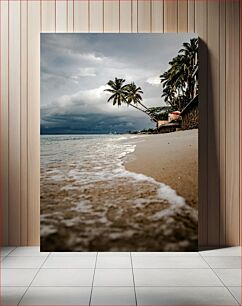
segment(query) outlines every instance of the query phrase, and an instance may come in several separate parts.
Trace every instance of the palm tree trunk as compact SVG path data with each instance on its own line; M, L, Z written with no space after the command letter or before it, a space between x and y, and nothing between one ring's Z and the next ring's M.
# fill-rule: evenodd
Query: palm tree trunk
M148 108L140 102L138 103L147 110L148 110Z
M151 119L154 120L158 125L158 120L153 116L145 112L150 110L144 105L140 102L138 103L147 110L144 112L151 117L149 118L153 118Z
M149 114L147 112L140 108L132 104L130 104L126 103L130 106L131 106L136 109L144 113L148 116L154 121L157 122L157 119Z

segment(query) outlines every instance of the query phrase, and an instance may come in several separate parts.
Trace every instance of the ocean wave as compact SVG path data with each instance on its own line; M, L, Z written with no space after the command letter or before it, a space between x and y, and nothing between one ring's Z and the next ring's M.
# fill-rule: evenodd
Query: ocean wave
M47 159L47 164L53 162L52 156L58 156L57 160L61 160L61 156L69 156L70 160L67 159L67 169L64 174L59 168L63 167L58 163L55 169L48 170L48 176L55 181L59 181L67 177L83 183L95 183L102 180L111 182L116 178L124 178L128 179L130 183L137 181L148 182L157 186L157 198L168 201L171 205L186 205L185 199L177 194L171 187L165 184L158 182L153 178L145 175L126 170L124 164L127 159L127 156L135 151L136 142L129 142L138 136L129 135L119 137L113 136L105 137L100 142L100 137L96 138L91 135L91 137L87 136L77 137L71 137L72 144L66 144L66 136L62 137L62 138L58 136L57 139L62 139L62 145L52 146L51 152L42 145L42 150L46 153L41 156ZM75 190L77 187L69 185L63 188ZM72 151L79 153L73 157ZM56 137L52 137L54 142L56 141ZM124 140L129 140L126 144ZM76 149L78 145L79 150ZM48 162L48 155L50 160Z
M133 157L137 142L143 139L133 135L119 136L110 135L105 137L74 137L66 142L65 137L58 143L54 137L48 139L48 145L42 140L40 151L44 153L41 157L41 219L42 237L58 233L62 238L69 233L73 233L73 237L68 240L70 244L77 243L77 235L82 248L87 249L89 244L103 233L102 240L104 244L107 239L114 241L121 239L128 239L135 235L141 235L145 231L159 235L158 228L164 233L157 237L166 239L162 235L171 231L176 231L177 223L181 225L184 218L189 219L192 224L197 224L197 214L196 210L188 206L184 198L178 195L174 189L167 185L157 181L153 178L145 175L129 171L124 166L128 158ZM191 227L183 228L184 242ZM141 244L137 250L142 250L142 241L136 241ZM150 237L154 246L158 241L153 241ZM64 227L68 228L67 233ZM168 232L167 227L171 227ZM158 243L163 244L162 240Z

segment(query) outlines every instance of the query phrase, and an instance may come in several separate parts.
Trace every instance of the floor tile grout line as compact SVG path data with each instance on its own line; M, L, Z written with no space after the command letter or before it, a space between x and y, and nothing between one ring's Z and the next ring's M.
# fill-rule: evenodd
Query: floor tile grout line
M227 286L225 284L217 274L216 271L213 270L218 268L214 268L205 260L206 259L202 257L202 258L204 261L209 267L212 271L217 277L221 282L225 288ZM225 268L221 268L222 270ZM226 269L231 269L229 268L228 268Z
M229 289L218 275L211 266L205 259L205 258L201 256L202 259L207 263L210 268L220 281L227 290L231 296L232 296L236 303L237 302L240 306L240 304L235 297L230 291Z
M25 291L17 305L20 305L21 302L24 297L31 286L36 277L40 271L42 267L45 263L50 255L50 252L46 257L42 264L40 266L32 280L29 285L29 287L28 285Z
M138 305L137 300L136 288L135 284L134 271L133 266L132 255L130 251L130 257L132 270L133 284L134 291L135 299L136 306Z
M199 253L200 256L205 257L216 257L220 258L235 257L241 257L242 255L241 253L241 255L239 254L228 254L224 255L216 254L211 255L207 254L203 254ZM192 257L191 255L190 257Z
M21 269L21 270L25 269L23 270L27 269L25 270L39 269L45 261L46 260L48 255L46 256L31 256L25 257L23 258L27 258L31 257L31 259L34 258L41 258L44 260L42 261L44 262L40 263L40 267L39 265L36 267L3 267L2 265L1 269L4 270L10 270L17 269L15 270ZM7 258L14 258L14 259L17 257L10 256ZM1 264L3 261L2 259L2 261ZM18 256L17 258L19 258ZM21 257L22 259L22 256Z
M229 287L226 286L226 288L236 301L237 301L238 305L241 305L242 301L238 301L234 294L230 291ZM241 287L239 287L240 289L240 293L241 291ZM230 287L232 287L231 285ZM242 298L242 297L241 296L241 298Z
M5 256L1 256L5 258L9 256L12 252L17 249L17 247L13 247L13 250L12 250Z
M200 255L202 254L196 255L177 255L179 256L173 255L168 255L170 254L165 255L164 253L160 255L131 255L132 258L137 258L144 257L148 259L149 258L200 258L211 258L215 257L219 258L240 257L242 257L239 255L229 255L223 256L219 255ZM67 255L57 255L53 253L55 252L51 252L48 254L42 255L44 254L36 255L24 255L26 254L12 255L12 254L16 249L16 248L6 255L1 255L0 257L4 258L7 257L16 257L14 258L23 257L27 257L25 258L32 257L44 257L49 256L52 258L64 258L68 257L77 258L87 258L96 257L96 254L94 255L85 254L73 255L71 253ZM128 258L131 256L125 255L103 255L99 254L99 258L111 258L109 257L116 258Z
M0 261L0 265L1 269L3 269L2 266L3 261L8 257L6 256L1 258L3 259Z
M25 259L30 258L32 258L30 259L35 258L45 258L49 255L42 256L44 255L40 256L6 256L3 258L8 258L6 257L11 258L17 259L20 258L27 258Z
M92 295L93 291L93 287L95 275L96 268L98 255L98 251L96 254L94 269L92 282L91 287L91 289L89 301L89 306L91 305Z
M158 268L133 268L135 270L211 270L211 268L185 268L187 267L181 268L162 268L156 267ZM57 268L47 268L43 267L40 269L44 270L91 270L95 268L92 266L91 266L87 268L74 267L70 268L65 268L61 267ZM0 268L3 270L28 270L39 269L38 267L27 267L29 268L23 267L18 267L20 268L15 267L9 268L10 267L6 268ZM96 270L132 270L132 268L133 267L127 268L122 268L116 267L118 268L96 268ZM236 268L214 268L217 270L240 270L242 269Z
M219 288L226 287L226 288L231 296L232 296L236 303L238 303L237 299L236 298L229 289L220 278L214 270L215 269L231 269L229 270L235 269L239 269L237 268L212 268L208 262L206 261L206 257L211 257L213 256L205 256L205 259L200 253L199 255L202 259L209 267L207 268L173 268L173 270L176 269L209 269L213 271L213 272L217 277L223 285L224 286L135 286L134 277L134 271L140 269L144 269L142 270L149 269L158 269L156 268L138 268L134 269L132 260L132 256L130 252L131 261L131 265L132 269L134 286L98 286L93 286L94 278L94 275L97 269L95 264L95 266L93 276L93 280L91 289L90 300L89 304L90 306L92 295L92 293L93 287L111 287L115 288L120 287L127 287L132 288L134 287L135 293L136 296L136 292L135 287L162 287L183 287L181 288L188 287L215 287ZM44 261L34 277L31 283L26 290L18 304L19 305L24 297L29 288L38 274L40 269L44 269L43 268L43 266L47 260L51 256L51 252L46 256L45 261ZM90 286L31 286L36 288L41 287L89 287L90 289ZM104 270L111 269L117 269L121 270L126 269L131 269L129 268L99 268ZM227 257L239 257L237 256L219 256L220 258ZM2 286L5 287L27 287L25 286ZM15 248L6 256L3 258L7 258L10 253L14 251L17 248ZM90 269L88 268L69 268L72 269ZM18 268L21 269L37 269L35 268ZM89 255L84 256L78 258L86 258L89 257L87 256ZM44 268L45 269L60 269L58 268ZM161 270L166 269L170 269L168 268L157 268ZM21 256L9 256L9 257L13 257L17 258ZM121 257L126 258L123 256L114 256L117 258ZM96 262L97 264L97 259L98 253L96 255ZM239 286L229 286L232 287L241 287ZM136 303L137 306L137 299L135 295ZM76 256L67 256L70 257L78 257ZM23 257L31 257L29 256L22 256ZM9 269L16 269L14 268L6 268ZM61 259L62 256L57 257ZM183 258L183 255L179 257ZM189 257L194 257L195 259L194 255ZM152 259L152 256L149 258ZM215 256L213 257L219 257ZM34 257L36 256L31 256Z
M222 288L227 287L227 286L219 285L221 286L215 285L211 286L199 285L201 286L197 285L193 286L193 285L188 286L188 285L183 286L173 285L148 285L143 285L139 286L138 284L137 288ZM60 285L45 285L39 286L41 285L35 286L36 285L30 287L33 288L91 288L91 286L85 285L79 285L81 286L73 285L64 285L66 286ZM99 286L94 286L92 287L107 288L132 288L135 286L123 286L125 285L109 286L105 285L103 286L97 285ZM1 286L3 289L3 287L7 287L11 288L16 287L16 288L27 287L25 286ZM228 286L230 287L241 287L239 286Z

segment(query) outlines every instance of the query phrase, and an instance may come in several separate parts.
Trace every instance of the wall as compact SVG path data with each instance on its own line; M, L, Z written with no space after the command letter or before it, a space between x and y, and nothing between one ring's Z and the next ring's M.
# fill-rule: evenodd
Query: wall
M60 0L1 0L1 119L1 196L3 221L1 230L3 243L7 245L37 245L39 241L39 157L40 141L39 136L40 108L39 104L40 68L39 60L40 52L40 32L188 32L197 32L201 38L200 47L200 69L199 73L200 95L200 142L199 146L200 184L200 207L199 242L201 246L239 245L239 233L240 195L239 191L240 103L239 98L240 70L240 23L240 1L192 0Z

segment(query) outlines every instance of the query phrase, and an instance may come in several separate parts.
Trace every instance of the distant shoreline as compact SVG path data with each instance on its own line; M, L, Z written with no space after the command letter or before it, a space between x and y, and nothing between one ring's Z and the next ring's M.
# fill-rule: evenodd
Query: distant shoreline
M185 198L188 204L197 209L198 201L198 130L195 129L162 134L149 135L148 137L143 137L144 141L138 143L136 146L135 152L133 153L135 158L125 161L125 168L129 171L143 174L151 177L160 182L168 185L172 188L177 191L178 194Z

